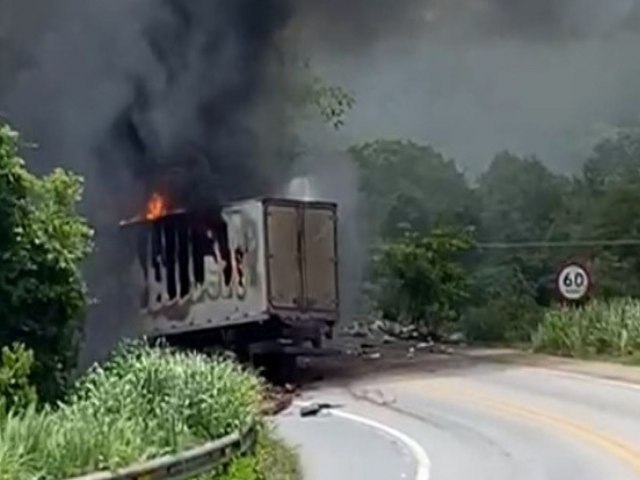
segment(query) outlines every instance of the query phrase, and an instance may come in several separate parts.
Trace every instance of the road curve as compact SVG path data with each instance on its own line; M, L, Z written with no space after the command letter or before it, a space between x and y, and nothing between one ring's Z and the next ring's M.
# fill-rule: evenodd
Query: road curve
M295 446L299 449L305 474L305 480L350 479L387 480L393 479L406 480L429 480L428 471L428 461L419 465L420 455L426 456L421 447L394 429L378 422L354 414L341 411L323 413L312 419L302 419L296 416L298 406L294 406L278 418L278 425L281 433ZM420 468L426 471L420 475Z
M379 423L408 437L429 455L429 478L433 480L458 480L466 478L494 480L640 480L640 386L527 366L501 365L477 361L457 362L428 373L396 374L372 380L365 380L338 387L325 387L306 394L304 400L343 404L341 410ZM411 449L381 432L340 416L326 414L319 418L302 419L291 412L281 423L283 435L302 447L301 451L308 479L416 479L421 461Z

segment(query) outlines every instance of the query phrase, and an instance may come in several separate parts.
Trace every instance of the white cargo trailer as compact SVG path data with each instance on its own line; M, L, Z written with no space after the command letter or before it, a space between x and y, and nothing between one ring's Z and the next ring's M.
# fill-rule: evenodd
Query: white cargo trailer
M171 341L202 347L221 343L246 353L286 350L293 352L319 348L323 337L330 336L339 312L337 240L337 205L327 202L310 202L268 198L233 203L215 211L199 212L175 212L150 220L141 220L124 224L137 241L136 283L141 295L139 320L141 333L151 337L165 337Z

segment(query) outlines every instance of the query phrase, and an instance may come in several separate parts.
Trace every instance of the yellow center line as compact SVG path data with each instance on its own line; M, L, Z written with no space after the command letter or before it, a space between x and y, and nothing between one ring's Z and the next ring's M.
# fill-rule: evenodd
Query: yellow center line
M598 448L620 460L630 467L634 473L640 474L640 451L632 445L617 438L601 432L555 413L523 406L494 397L478 393L471 389L449 385L445 382L436 381L424 383L411 382L404 385L414 390L432 397L436 397L472 407L483 407L504 417L511 418L516 417L530 421L537 425L544 425L563 435L574 438Z

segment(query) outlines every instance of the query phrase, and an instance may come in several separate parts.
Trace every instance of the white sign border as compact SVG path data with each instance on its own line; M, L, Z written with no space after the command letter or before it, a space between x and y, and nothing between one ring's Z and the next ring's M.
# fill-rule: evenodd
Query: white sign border
M556 275L555 284L556 291L565 302L580 302L590 295L593 284L592 277L588 268L580 262L576 261L569 261L561 266ZM585 275L587 282L584 293L578 297L568 295L564 292L560 282L564 272L571 268L580 269Z

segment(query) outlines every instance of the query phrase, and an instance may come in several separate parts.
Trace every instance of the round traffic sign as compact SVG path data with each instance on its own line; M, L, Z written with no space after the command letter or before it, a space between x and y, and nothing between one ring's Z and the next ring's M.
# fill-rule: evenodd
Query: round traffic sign
M583 299L589 292L591 285L591 278L586 268L579 264L575 263L571 263L563 267L557 278L557 288L559 292L565 300L576 301Z

